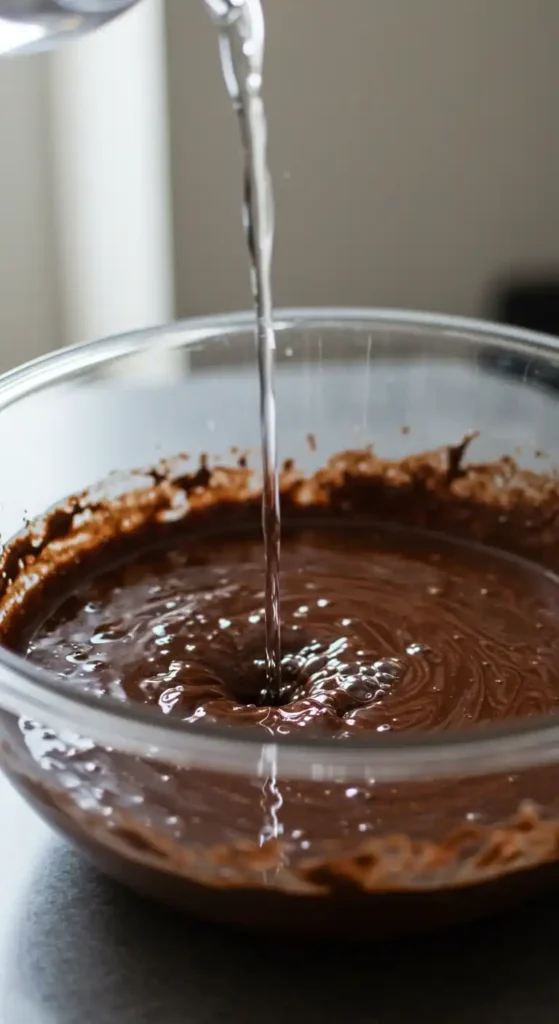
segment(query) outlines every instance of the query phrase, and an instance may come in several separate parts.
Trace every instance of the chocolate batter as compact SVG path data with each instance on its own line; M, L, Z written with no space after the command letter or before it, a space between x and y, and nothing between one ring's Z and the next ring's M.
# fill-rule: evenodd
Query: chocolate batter
M279 703L271 704L264 673L263 580L258 500L246 468L174 474L170 463L152 473L152 486L109 503L74 497L18 539L5 551L0 633L4 642L60 677L62 685L123 701L142 702L159 715L178 717L196 728L210 724L259 730L264 741L286 734L345 743L354 736L409 730L463 730L483 723L556 711L559 706L559 482L520 471L512 461L462 468L465 445L393 464L368 452L344 453L309 481L288 465L283 477L284 536L282 551L283 685ZM136 759L43 729L36 723L4 719L3 750L16 781L44 812L113 872L136 886L208 915L261 926L356 932L407 930L481 912L554 877L559 844L554 818L559 798L559 775L556 768L461 781L380 785L373 779L354 785L230 776Z
M287 530L282 552L283 688L280 707L271 706L265 687L261 538L257 536L187 538L178 548L142 555L82 586L39 628L28 647L28 658L62 677L66 684L123 700L135 700L194 724L205 721L252 724L271 732L331 735L341 740L364 730L443 729L559 708L559 580L523 560L423 531L354 526L349 536L341 521L328 525Z

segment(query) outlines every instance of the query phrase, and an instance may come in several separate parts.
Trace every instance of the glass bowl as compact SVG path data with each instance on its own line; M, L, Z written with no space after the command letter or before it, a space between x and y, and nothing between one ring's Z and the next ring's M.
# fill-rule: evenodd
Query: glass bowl
M0 747L2 768L31 805L105 870L138 890L208 918L256 928L321 935L386 935L420 930L475 917L527 897L559 880L559 721L553 716L457 733L381 735L341 742L265 736L260 732L181 723L130 705L76 692L8 650L0 648ZM555 339L475 321L395 311L334 309L281 311L276 314L278 350L277 394L280 454L311 473L334 453L373 444L380 455L395 458L459 442L468 431L478 431L468 454L476 462L511 456L523 467L549 473L559 468L559 347ZM63 497L95 485L95 494L138 487L137 469L186 450L218 464L233 463L241 451L258 467L259 426L253 316L242 314L191 321L62 350L0 378L0 531L6 540ZM343 816L332 815L334 797Z

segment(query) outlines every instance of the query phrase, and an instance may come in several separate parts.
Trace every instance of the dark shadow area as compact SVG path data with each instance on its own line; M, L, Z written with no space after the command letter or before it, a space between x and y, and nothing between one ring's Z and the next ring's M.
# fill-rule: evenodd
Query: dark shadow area
M25 992L36 1014L41 1008L46 1022L60 1024L278 1024L326 1024L344 1019L355 1024L403 1024L423 1018L433 1024L526 1024L556 1024L559 1002L558 933L559 898L456 932L396 944L347 946L274 942L196 923L138 898L98 875L72 851L60 846L43 865L28 892L27 911L16 925L7 981L9 988Z

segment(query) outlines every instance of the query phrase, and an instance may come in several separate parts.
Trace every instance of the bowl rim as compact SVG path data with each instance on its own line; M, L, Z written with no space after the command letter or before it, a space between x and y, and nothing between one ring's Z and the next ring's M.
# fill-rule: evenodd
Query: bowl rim
M198 767L266 777L273 775L319 780L383 782L451 778L524 769L559 762L559 713L507 723L477 725L463 732L378 734L345 739L275 735L270 743L256 729L163 719L145 707L64 689L54 675L0 646L0 707L11 714L33 720L70 736L81 735L97 743L138 756L168 760L184 767ZM116 359L140 353L154 346L187 348L198 343L250 331L256 328L253 311L192 318L78 344L52 352L0 375L0 412L20 399ZM355 307L301 308L276 309L274 316L276 331L319 328L397 327L437 333L456 340L487 341L500 348L559 359L559 339L552 336L472 318L398 309Z

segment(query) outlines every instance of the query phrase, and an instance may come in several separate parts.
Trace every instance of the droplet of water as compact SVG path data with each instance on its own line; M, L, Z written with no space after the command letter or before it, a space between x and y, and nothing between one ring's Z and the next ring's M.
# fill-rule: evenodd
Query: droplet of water
M300 605L297 609L293 614L296 618L303 617L308 613L309 609L307 605Z
M381 687L390 685L399 679L402 673L402 666L399 660L394 658L386 658L375 661L372 666L375 680Z
M184 690L184 686L178 686L176 687L168 688L160 695L158 703L162 711L167 714L171 712L176 704L179 702Z
M427 646L417 642L413 642L406 647L406 653L412 656L416 655L429 654L431 649Z
M113 631L108 629L106 630L101 630L93 634L90 639L92 644L100 644L109 643L117 639L122 635L122 631Z
M89 653L85 651L80 651L78 650L66 656L65 660L72 664L79 664L88 661Z

